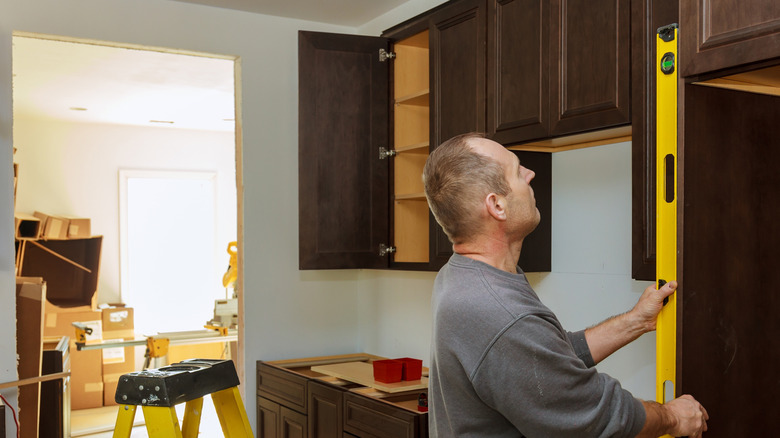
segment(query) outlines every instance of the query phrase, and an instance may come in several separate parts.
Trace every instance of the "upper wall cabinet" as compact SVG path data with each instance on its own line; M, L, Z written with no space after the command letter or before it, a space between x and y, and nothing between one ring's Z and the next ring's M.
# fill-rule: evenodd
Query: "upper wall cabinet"
M780 2L773 0L746 1L742 0L680 0L680 46L681 72L682 76L692 76L765 60L780 57Z
M488 61L488 95L487 120L489 132L495 140L508 145L630 124L630 29L631 23L630 2L615 0L574 1L570 0L491 0L488 27L489 56Z
M423 166L430 151L443 141L458 134L474 131L485 131L485 89L487 4L485 0L460 0L449 2L384 32L381 38L311 32L299 32L299 268L305 269L384 268L418 270L438 270L452 255L452 246L428 209L421 178ZM527 271L550 270L551 159L548 153L516 152L524 162L537 173L534 189L543 221L525 243L520 265Z

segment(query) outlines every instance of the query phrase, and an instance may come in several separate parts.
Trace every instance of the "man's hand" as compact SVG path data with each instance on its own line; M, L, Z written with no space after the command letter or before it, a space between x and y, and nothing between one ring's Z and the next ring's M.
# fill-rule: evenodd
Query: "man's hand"
M676 281L670 281L659 289L655 289L654 285L648 286L640 297L638 302L630 312L636 323L643 327L644 332L654 331L656 328L656 323L658 315L663 307L663 303L664 299L670 296L674 292L678 285Z
M707 428L706 420L710 419L704 407L690 395L684 395L663 405L666 410L670 412L673 417L677 419L676 424L669 433L674 436L687 436L691 438L700 437Z
M677 281L670 281L658 290L652 285L645 289L636 305L628 312L609 319L595 326L586 329L585 336L593 359L596 364L616 351L636 339L643 334L656 329L656 323L658 315L663 307L663 300L672 294L677 286Z
M646 413L645 425L637 438L654 438L662 435L683 436L691 438L700 438L707 429L706 422L709 418L706 409L690 395L684 395L663 405L650 401L643 401Z

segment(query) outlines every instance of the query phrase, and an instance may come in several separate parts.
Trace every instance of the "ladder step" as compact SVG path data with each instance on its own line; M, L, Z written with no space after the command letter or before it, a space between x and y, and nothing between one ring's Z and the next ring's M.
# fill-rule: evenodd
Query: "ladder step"
M171 407L181 403L200 398L206 395L237 386L240 384L234 363L230 360L194 359L189 359L178 363L156 369L151 369L122 375L119 379L115 396L115 400L118 404L163 407Z

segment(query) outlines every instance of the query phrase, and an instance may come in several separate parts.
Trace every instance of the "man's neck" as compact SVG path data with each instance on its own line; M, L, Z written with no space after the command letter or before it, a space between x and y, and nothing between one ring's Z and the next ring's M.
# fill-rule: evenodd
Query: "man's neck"
M455 253L486 263L498 269L512 273L517 273L517 262L521 253L522 241L510 243L500 239L480 239L473 242L466 242L452 245Z

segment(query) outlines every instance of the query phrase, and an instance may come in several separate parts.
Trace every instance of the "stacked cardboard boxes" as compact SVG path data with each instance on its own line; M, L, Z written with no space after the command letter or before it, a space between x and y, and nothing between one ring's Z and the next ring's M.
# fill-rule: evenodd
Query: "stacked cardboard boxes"
M18 240L36 240L40 239L51 240L77 239L91 237L91 220L87 218L64 216L57 216L35 211L32 215L25 213L15 213L15 238Z
M100 341L102 332L102 312L94 309L91 305L69 308L62 308L47 302L45 306L44 317L44 337L57 337L68 336L70 340L71 390L71 409L79 409L94 408L103 406L102 356L101 350L86 350L78 351L76 345L74 321L80 323L92 329L92 334L87 335L87 341Z
M114 398L118 382L121 375L135 371L135 347L103 348L102 353L103 404L109 406L116 404ZM131 340L135 339L133 316L133 309L122 305L116 305L102 309L101 314L103 342L108 342L126 340Z

